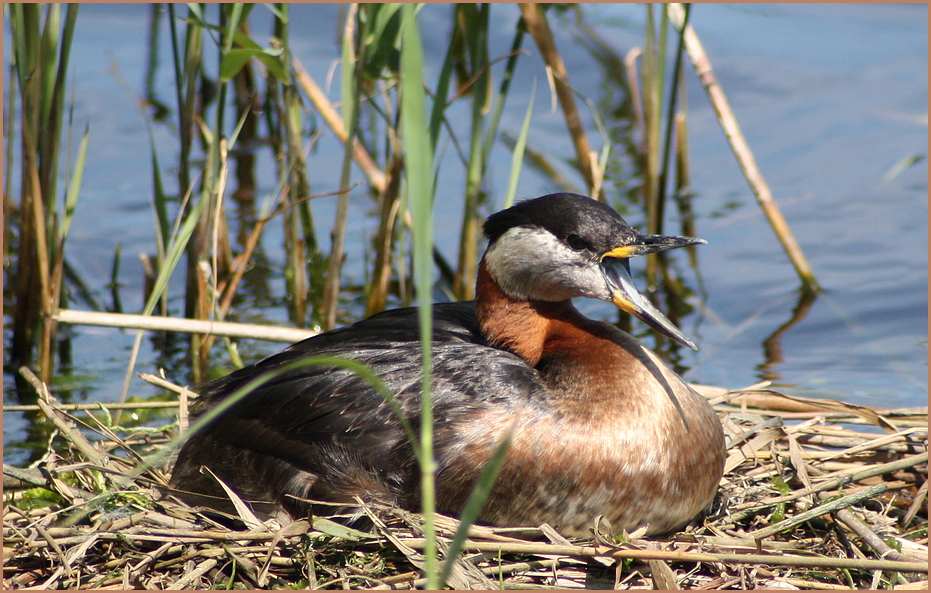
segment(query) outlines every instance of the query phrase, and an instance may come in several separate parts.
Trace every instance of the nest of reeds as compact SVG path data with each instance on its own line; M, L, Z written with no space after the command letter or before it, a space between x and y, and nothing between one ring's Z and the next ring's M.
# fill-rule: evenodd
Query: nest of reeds
M927 589L927 409L894 410L791 397L760 387L736 391L696 386L719 410L731 447L719 496L712 508L681 532L662 538L643 538L637 532L611 537L608 527L595 520L589 540L567 539L547 525L529 528L471 526L445 582L456 589L542 588L723 589L779 588L788 589ZM164 453L178 426L123 432L107 424L107 414L71 411L54 401L43 384L38 383L41 409L58 431L42 461L29 468L4 467L4 588L122 589L275 588L365 589L422 588L427 584L421 516L397 509L364 504L370 528L352 528L315 517L283 526L242 517L242 529L233 529L167 495L164 467L149 462ZM442 561L459 523L455 519L437 516L438 547ZM87 438L88 429L100 435L93 443Z

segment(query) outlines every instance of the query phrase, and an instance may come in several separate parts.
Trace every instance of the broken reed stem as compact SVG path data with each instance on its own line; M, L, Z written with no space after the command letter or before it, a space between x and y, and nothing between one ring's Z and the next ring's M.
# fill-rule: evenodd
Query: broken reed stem
M835 518L853 531L871 548L878 554L880 558L898 561L912 561L917 562L922 560L910 555L901 553L891 547L865 523L846 507L836 511ZM821 471L806 464L807 471L813 475L820 475ZM822 502L831 497L827 492L821 492L816 495ZM888 482L883 482L873 487L874 488L883 485L890 486ZM907 526L907 523L901 524Z
M708 95L719 121L740 166L759 203L806 289L816 292L821 290L802 251L774 200L770 189L755 161L753 154L746 141L725 95L714 74L710 62L696 33L690 25L686 25L684 35L686 48L698 76ZM672 3L666 6L671 20L677 28L681 29L684 18L684 10L681 4Z
M886 491L888 487L886 483L882 482L867 488L818 506L793 516L773 525L748 533L746 537L756 539L763 539L791 529L795 526L828 513L843 509L878 495Z
M871 529L860 519L848 509L844 508L839 510L835 513L836 519L842 522L855 533L883 559L887 559L895 561L914 562L921 562L921 560L910 555L901 553L891 547L876 533ZM820 496L824 499L824 494Z
M379 223L375 241L375 259L366 302L365 317L370 316L386 308L394 251L394 232L401 207L399 196L403 165L402 151L395 138L392 138L393 157L389 168L388 179L385 190L379 193L380 212Z
M604 557L608 558L646 560L652 559L679 562L749 564L820 568L882 570L924 573L928 573L928 564L921 562L909 562L848 558L723 553L665 551L633 549L618 549L601 546L584 546L545 544L546 545L488 542L479 542L468 540L463 543L463 550L477 552L554 555L560 555L582 557ZM424 538L399 538L402 543L414 549L421 549L424 544Z
M215 559L210 558L206 560L171 585L166 588L166 590L182 590L215 567L219 562Z
M64 416L54 409L58 403L51 395L46 385L41 382L41 388L37 388L39 396L38 406L46 417L55 425L65 438L89 460L98 464L103 464L103 459L100 453ZM38 379L27 367L21 367L18 372L36 388Z

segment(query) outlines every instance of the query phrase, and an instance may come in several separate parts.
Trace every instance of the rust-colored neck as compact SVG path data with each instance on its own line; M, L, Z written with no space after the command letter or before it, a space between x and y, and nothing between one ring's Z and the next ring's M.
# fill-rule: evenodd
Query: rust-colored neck
M483 259L479 267L476 308L479 325L490 345L513 352L541 372L543 380L551 387L556 388L564 400L612 401L614 406L626 406L632 403L630 396L644 397L648 393L654 393L665 399L672 389L668 381L681 382L672 372L661 370L662 365L652 358L637 340L609 324L588 319L575 309L570 300L555 302L518 300L506 295L491 275Z
M551 332L552 317L541 314L541 303L515 299L504 293L489 271L484 259L480 262L476 290L476 314L483 334L492 346L510 351L521 357L532 366L536 366L543 354L547 335ZM570 302L543 303L543 308L553 309L552 313L558 313L560 309L574 309Z
M563 350L567 342L577 342L599 337L604 331L604 324L590 320L577 311L570 300L553 302L547 301L529 301L512 298L506 294L492 276L483 258L479 266L476 294L476 305L478 321L484 335L493 346L511 351L536 367L544 355L553 354Z

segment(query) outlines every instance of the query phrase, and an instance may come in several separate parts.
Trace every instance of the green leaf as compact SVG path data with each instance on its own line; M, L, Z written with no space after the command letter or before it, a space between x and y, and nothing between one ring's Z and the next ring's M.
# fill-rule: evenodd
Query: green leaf
M280 58L284 50L274 48L260 49L231 49L221 60L219 73L221 82L227 82L237 75L250 59L254 58L258 60L268 69L270 73L283 83L287 83L289 79L287 69Z
M532 85L527 109L520 133L515 143L513 154L510 176L504 202L501 208L509 208L513 203L516 195L517 187L522 167L522 163L531 121L534 103L536 84L536 78Z
M359 19L362 29L361 39L366 48L363 66L367 75L371 78L377 78L383 76L386 71L390 74L398 72L400 56L399 47L400 15L399 11L401 4L368 4L360 6Z
M312 520L312 528L325 534L351 541L377 539L379 536L349 527L325 518L315 516Z
M49 507L67 502L61 495L53 491L43 487L35 487L27 490L23 492L20 498L14 505L21 510L29 510Z
M67 237L77 204L78 197L80 190L84 170L89 139L89 126L87 126L83 135L76 159L73 173L65 198L64 214L60 231L59 239L62 241Z

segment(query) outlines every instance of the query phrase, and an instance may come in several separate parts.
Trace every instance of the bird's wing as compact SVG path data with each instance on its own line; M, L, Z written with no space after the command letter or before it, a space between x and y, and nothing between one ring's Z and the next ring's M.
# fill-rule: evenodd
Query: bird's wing
M331 471L338 455L354 457L343 461L388 467L412 461L408 440L394 410L370 383L350 369L301 362L315 356L342 357L365 363L384 383L415 432L419 426L421 382L421 356L416 309L400 309L379 314L351 326L302 341L280 353L219 380L203 385L200 406L208 409L263 373L269 373L269 380L249 394L205 430L213 437L237 447L277 457L308 471ZM487 346L479 334L472 305L464 303L435 306L433 352L432 395L437 432L452 428L457 422L490 407L520 406L542 387L535 370L513 354ZM281 371L293 363L300 366Z

